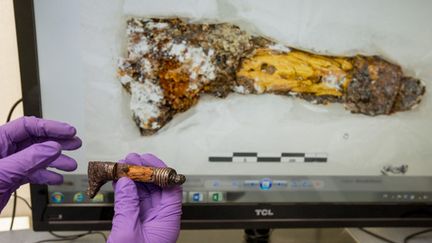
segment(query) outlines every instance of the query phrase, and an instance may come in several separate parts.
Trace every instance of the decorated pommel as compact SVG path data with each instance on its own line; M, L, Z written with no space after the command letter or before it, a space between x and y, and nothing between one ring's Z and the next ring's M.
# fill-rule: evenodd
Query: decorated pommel
M93 198L104 184L108 181L113 180L117 180L122 177L127 177L135 181L148 183L152 183L161 187L166 187L174 185L182 185L186 180L186 176L179 174L173 169L168 167L162 168L151 167L132 165L121 163L107 162L91 161L88 165L88 178L89 186L86 194L91 198Z

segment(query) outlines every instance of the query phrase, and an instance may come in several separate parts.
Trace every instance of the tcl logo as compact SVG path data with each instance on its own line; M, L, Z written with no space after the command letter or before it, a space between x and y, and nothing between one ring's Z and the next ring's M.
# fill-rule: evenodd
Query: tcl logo
M275 214L270 210L272 209L255 209L256 216L272 216Z

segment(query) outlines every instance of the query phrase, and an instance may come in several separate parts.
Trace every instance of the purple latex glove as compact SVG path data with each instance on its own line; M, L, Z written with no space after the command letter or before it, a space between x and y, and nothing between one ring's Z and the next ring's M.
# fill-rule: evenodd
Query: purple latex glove
M161 189L160 187L150 184L135 182L128 178L124 177L113 183L115 195L115 213L111 233L107 242L114 243L133 242L156 243L169 243L176 242L180 229L180 222L182 210L182 188L179 186ZM140 165L158 167L166 167L165 163L153 155L149 154L140 155L133 153L127 156L125 160L119 161L121 162L136 165Z
M22 117L0 127L0 211L4 208L12 193L22 185L27 183L55 185L63 183L63 178L60 174L47 170L47 167L55 168L66 171L72 171L76 169L77 165L76 161L65 155L61 154L61 150L75 150L81 146L81 140L75 136L76 132L75 128L65 123L41 119L33 117Z

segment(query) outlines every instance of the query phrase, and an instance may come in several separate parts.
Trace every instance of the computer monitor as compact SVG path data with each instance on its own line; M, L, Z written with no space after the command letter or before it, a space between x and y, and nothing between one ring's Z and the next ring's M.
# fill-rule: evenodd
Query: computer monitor
M87 162L91 160L114 161L122 159L130 152L155 154L180 173L187 175L187 181L184 185L182 228L265 228L288 227L395 226L431 226L432 179L431 120L432 101L429 90L432 78L430 42L432 35L430 28L432 3L428 1L271 1L150 1L125 0L121 1L14 0L25 116L29 115L68 122L76 127L83 142L81 150L67 153L79 162L76 172L64 173L64 184L57 186L31 185L34 230L73 230L110 229L113 215L113 191L110 183L105 185L95 199L89 199L85 193L87 186ZM231 23L255 35L264 36L284 45L326 55L351 56L356 54L379 55L401 66L405 74L423 80L427 91L416 109L395 114L371 116L363 114L352 114L337 103L322 105L311 103L299 98L274 94L248 95L233 93L222 99L205 94L189 109L176 115L161 129L151 134L142 134L135 122L130 107L131 97L121 83L118 62L127 55L127 28L129 18L163 18L182 17L194 23Z

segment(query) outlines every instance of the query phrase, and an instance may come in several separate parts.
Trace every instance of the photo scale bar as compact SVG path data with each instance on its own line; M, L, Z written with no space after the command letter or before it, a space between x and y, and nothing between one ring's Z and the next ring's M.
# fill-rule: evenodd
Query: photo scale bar
M219 157L215 156L213 157L209 157L209 162L233 162L233 157Z
M234 152L233 155L235 157L257 157L258 155L258 153L254 152Z
M318 162L324 163L327 162L327 158L321 158L317 157L313 158L315 157L307 158L307 156L304 160L305 163Z
M305 157L305 153L282 153L281 156L284 157Z
M257 162L281 162L281 157L258 157L257 160Z
M282 162L295 163L327 163L327 153L298 153L286 152L280 153L277 157L274 153L270 155L268 154L262 154L255 152L235 152L233 153L226 153L223 155L210 156L208 159L209 162L243 162L243 163L247 162L270 163L278 163Z

